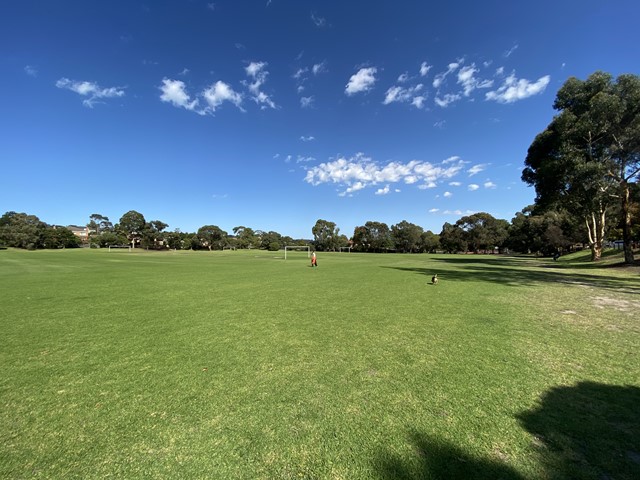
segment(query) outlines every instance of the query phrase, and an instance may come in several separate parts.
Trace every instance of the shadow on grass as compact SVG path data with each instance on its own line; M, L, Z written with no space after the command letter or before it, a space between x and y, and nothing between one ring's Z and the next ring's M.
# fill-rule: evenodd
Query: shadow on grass
M640 388L633 386L614 386L590 382L583 382L573 386L554 387L541 396L538 407L517 416L523 427L533 435L533 447L540 465L538 477L553 479L626 480L640 479ZM498 459L475 458L454 445L413 431L409 437L416 453L415 461L407 462L387 453L377 458L378 471L382 480L455 480L459 479L524 480L522 475Z
M428 436L415 432L411 434L410 440L414 447L418 461L410 465L396 458L381 457L379 461L380 467L380 475L383 480L520 480L525 480L517 472L499 461L473 458L462 450L455 446L445 442L433 439Z
M636 386L617 386L588 382L581 382L574 386L561 386L550 389L541 397L538 407L517 416L521 423L537 440L537 449L547 471L554 474L550 478L605 479L628 480L640 478L640 388Z
M419 274L430 278L437 273L441 282L452 281L461 281L488 282L506 285L530 285L538 283L568 283L581 285L589 287L609 289L624 293L640 293L640 282L635 282L631 279L610 275L606 276L591 274L587 272L576 272L574 268L548 262L538 261L529 258L507 257L498 257L494 258L452 255L446 258L434 258L429 261L442 265L428 267L382 267Z

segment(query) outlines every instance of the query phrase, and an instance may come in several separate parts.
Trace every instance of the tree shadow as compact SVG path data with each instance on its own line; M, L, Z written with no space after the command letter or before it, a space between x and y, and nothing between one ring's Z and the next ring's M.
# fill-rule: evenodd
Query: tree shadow
M640 293L640 282L632 283L628 278L597 275L586 272L578 272L548 263L532 264L532 259L505 258L499 257L493 258L465 256L457 257L453 255L449 258L435 258L430 260L436 264L431 267L382 267L424 275L430 279L436 272L441 282L454 281L480 281L508 285L520 286L541 283L566 283L612 290L622 293ZM451 265L450 270L446 265Z
M459 448L449 443L429 437L428 435L412 432L410 436L410 440L415 450L416 460L410 464L396 457L383 454L378 458L378 472L383 480L525 480L516 471L499 461L475 458L471 456Z
M588 382L581 382L573 386L561 386L550 389L541 397L538 406L517 416L521 423L534 436L536 449L546 470L550 473L550 478L569 478L603 480L607 479L628 480L640 478L640 388L636 386L619 386Z
M630 480L640 478L640 388L636 386L616 386L582 381L574 386L561 386L552 388L542 395L537 406L516 416L520 423L533 436L532 447L540 467L536 478L559 479L608 480ZM405 460L387 452L380 453L375 463L378 474L382 480L450 480L466 479L493 480L525 480L524 476L499 459L478 458L447 442L413 431L408 435L416 454L414 458Z

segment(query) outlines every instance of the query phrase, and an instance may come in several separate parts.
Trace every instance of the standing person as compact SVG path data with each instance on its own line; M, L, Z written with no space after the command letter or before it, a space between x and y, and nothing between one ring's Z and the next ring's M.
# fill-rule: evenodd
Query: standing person
M312 254L311 259L311 266L313 267L317 267L317 260L315 250Z

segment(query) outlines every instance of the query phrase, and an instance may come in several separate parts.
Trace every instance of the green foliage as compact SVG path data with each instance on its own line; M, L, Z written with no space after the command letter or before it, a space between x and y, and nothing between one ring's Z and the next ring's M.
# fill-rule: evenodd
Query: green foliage
M423 233L423 228L403 220L403 221L391 227L391 235L394 246L395 249L403 253L417 252L420 248L421 237Z
M339 228L337 228L335 223L326 220L318 219L312 229L312 232L314 239L313 243L316 250L321 251L334 251L338 250L342 243L342 239L339 233Z
M638 180L640 169L640 77L633 75L620 75L615 82L610 74L596 71L584 81L573 77L567 80L557 94L554 107L559 112L544 131L538 134L529 148L522 177L524 181L536 187L536 203L544 208L557 208L559 204L573 214L586 220L593 257L596 261L600 256L606 231L606 217L610 214L618 214L621 222L625 244L625 261L633 264L633 253L631 249L631 223L630 185ZM616 202L620 210L613 209Z
M29 249L43 248L43 235L46 225L35 216L24 213L18 213L11 211L5 213L0 219L0 243L10 247Z
M367 221L364 226L355 227L353 237L354 247L356 251L367 252L384 252L394 248L390 230L386 223L374 221Z
M454 226L446 222L440 235L440 242L443 249L448 253L463 252L468 250L473 252L486 251L494 251L495 248L502 248L508 236L509 223L505 220L497 219L487 213L483 212L463 217L457 221Z

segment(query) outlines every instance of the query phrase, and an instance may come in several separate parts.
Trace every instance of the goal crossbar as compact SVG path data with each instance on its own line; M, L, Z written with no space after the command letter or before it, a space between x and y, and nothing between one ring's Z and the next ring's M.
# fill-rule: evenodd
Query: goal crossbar
M108 251L111 252L113 248L115 250L120 250L127 249L128 253L129 252L133 251L130 245L110 245L109 244Z
M297 250L306 250L307 252L307 258L310 258L311 254L311 251L310 246L306 245L307 246L303 246L297 245L299 246L285 246L285 255L284 257L286 261L287 257L287 253L288 251Z

